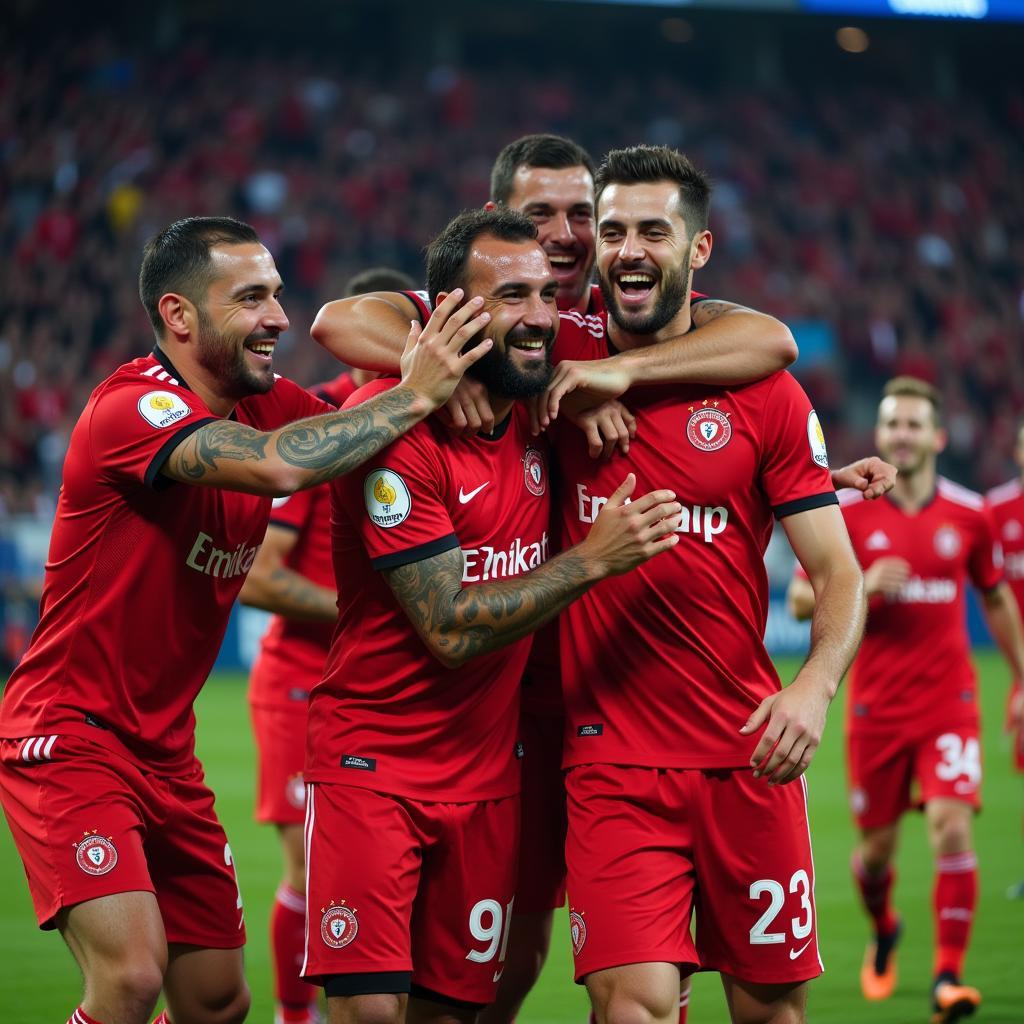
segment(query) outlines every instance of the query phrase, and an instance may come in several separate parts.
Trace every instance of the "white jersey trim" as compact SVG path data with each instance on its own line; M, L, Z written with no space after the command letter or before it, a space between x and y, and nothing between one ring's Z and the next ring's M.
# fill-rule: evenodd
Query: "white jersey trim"
M311 843L315 819L315 804L314 799L315 783L306 783L306 812L304 830L305 876L306 903L308 904L310 889L310 865ZM307 906L303 962L300 974L305 974L309 960L309 947L311 930L308 910Z
M20 758L27 762L47 760L51 758L52 750L58 737L57 735L37 737L30 737L24 740L20 749Z
M987 493L986 497L990 504L995 505L1006 503L1017 499L1024 496L1024 486L1019 479L1013 479L992 489Z
M940 495L956 504L976 510L981 510L984 506L984 499L980 494L940 476L937 480L937 490Z
M853 488L844 488L836 492L840 506L844 507L856 504L865 500L863 492Z

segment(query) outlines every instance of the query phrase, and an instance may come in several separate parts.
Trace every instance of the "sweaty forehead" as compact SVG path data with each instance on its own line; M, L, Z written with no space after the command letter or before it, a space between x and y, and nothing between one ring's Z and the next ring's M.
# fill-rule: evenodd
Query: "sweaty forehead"
M473 245L467 263L467 295L489 294L508 283L522 283L541 288L551 279L550 265L544 251L536 241L508 242L485 236L477 239Z
M685 223L678 207L679 188L674 182L646 182L634 184L613 184L606 187L600 198L597 210L599 221L613 221L626 223L660 219Z
M558 169L530 167L522 165L515 172L512 192L508 200L508 206L520 210L531 204L542 204L557 207L594 203L594 189L592 177L585 167L579 166Z
M245 244L215 246L210 251L211 262L213 270L213 286L229 290L233 287L244 284L263 285L273 290L280 284L280 278L273 257L265 247L258 243L243 243Z

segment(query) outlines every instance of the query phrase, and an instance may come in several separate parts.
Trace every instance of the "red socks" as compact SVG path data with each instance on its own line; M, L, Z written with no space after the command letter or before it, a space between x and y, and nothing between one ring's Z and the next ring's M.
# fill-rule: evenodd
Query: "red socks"
M977 860L973 850L960 853L939 856L937 860L933 900L936 942L935 974L950 973L960 979L977 901L978 880Z
M851 860L851 869L865 909L872 921L876 935L889 935L897 928L897 919L891 905L891 894L896 875L892 866L886 866L881 873L871 874L867 872L859 853L855 851Z
M316 988L300 978L300 972L304 957L305 929L305 897L283 882L278 888L271 916L270 933L275 979L275 995L280 1007L282 1020L287 1024L307 1021L309 1006L316 1002Z
M66 1024L101 1024L103 1023L87 1015L81 1007L77 1007L68 1020Z

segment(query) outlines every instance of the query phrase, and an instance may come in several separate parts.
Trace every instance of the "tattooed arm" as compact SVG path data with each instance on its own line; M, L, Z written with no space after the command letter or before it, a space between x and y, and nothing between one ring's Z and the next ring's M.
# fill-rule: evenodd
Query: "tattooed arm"
M463 346L490 321L489 313L480 313L481 301L476 298L458 308L463 292L458 288L440 304L425 328L412 324L401 361L402 381L398 386L351 409L298 421L266 433L225 418L205 425L186 437L170 454L159 472L177 481L271 496L286 495L344 474L384 448L446 401L467 368L487 353L493 343L487 339L463 355Z
M295 619L323 622L333 622L337 619L336 590L321 586L287 566L285 560L300 538L297 530L271 524L240 592L239 599L241 603Z
M659 344L632 349L607 358L589 361L564 360L557 366L548 391L545 425L558 414L559 404L565 395L574 392L583 392L591 405L617 398L634 385L685 382L725 386L756 381L791 365L799 353L787 326L772 317L731 303L708 299L695 303L692 308L694 330Z
M514 578L466 587L462 587L463 555L459 548L383 572L386 581L429 650L448 668L458 668L469 659L515 641L538 629L602 578L623 573L676 544L679 507L670 491L654 491L627 505L626 501L635 486L635 476L630 473L600 512L585 540L534 570Z

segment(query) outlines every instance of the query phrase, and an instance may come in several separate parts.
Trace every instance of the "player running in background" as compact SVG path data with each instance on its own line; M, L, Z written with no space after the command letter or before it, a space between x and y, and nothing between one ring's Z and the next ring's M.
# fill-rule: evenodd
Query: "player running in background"
M305 873L303 841L305 798L302 774L308 698L313 685L321 679L337 614L336 593L330 543L330 489L326 483L274 501L267 533L239 594L240 603L273 612L252 668L248 695L258 761L256 820L276 825L282 850L283 876L276 891L270 918L270 944L278 1024L311 1024L316 1021L316 988L301 979L305 925ZM344 289L349 296L386 288L413 288L414 282L401 272L385 268L372 268L355 276ZM309 390L320 399L337 408L373 374L353 369Z
M995 523L996 533L1003 550L1005 575L1017 601L1018 608L1024 607L1024 423L1018 429L1015 448L1015 459L1021 470L1021 475L990 491L986 497ZM1024 772L1024 680L1018 677L1011 691L1008 701L1006 728L1012 738L1014 767L1020 772ZM1013 899L1024 899L1024 879L1008 887L1007 896Z
M140 295L157 337L153 353L124 365L94 390L71 435L50 548L39 622L28 651L7 684L0 710L0 798L25 867L40 927L59 929L84 973L84 999L71 1016L75 1024L144 1024L163 988L173 1024L227 1024L244 1019L250 1001L242 969L243 922L232 857L194 752L194 701L214 662L235 598L264 538L272 498L321 483L357 466L444 403L464 370L488 348L460 356L464 341L480 327L469 307L438 332L426 331L407 347L402 385L357 409L320 415L330 408L272 370L275 342L289 324L280 301L282 283L271 256L250 226L227 218L191 218L171 224L146 245L140 276Z
M978 495L937 475L936 461L946 442L939 395L931 384L903 376L886 384L875 430L878 449L900 472L890 497L868 505L858 494L843 495L843 514L864 572L870 608L865 638L851 670L847 723L847 746L851 804L861 837L851 862L855 881L874 931L861 972L862 991L868 1000L888 999L896 984L895 950L902 926L893 906L894 858L902 814L913 806L922 806L935 859L933 1021L946 1023L974 1013L981 994L960 982L977 900L978 874L972 839L972 819L979 807L981 768L976 675L970 659L964 600L968 581L980 591L985 619L1017 678L1024 672L1024 645L1016 602L1003 576L991 523ZM798 618L808 617L816 605L809 583L797 576L790 586L790 607Z
M334 486L333 539L340 617L324 676L311 697L307 751L307 947L304 973L325 985L332 1022L426 1020L474 1021L480 1008L493 1000L502 971L513 899L519 825L518 688L533 632L605 576L617 575L676 544L679 506L665 489L629 501L634 481L629 475L579 546L550 558L550 479L545 443L531 437L528 411L517 400L541 392L549 379L548 351L558 329L557 286L531 220L514 211L480 211L461 214L434 240L428 252L428 283L435 310L427 324L450 315L461 299L457 284L489 313L494 352L475 366L498 422L493 433L458 437L435 419L382 453L369 473L352 474ZM382 381L353 396L350 404L391 385Z
M744 386L677 385L632 389L627 397L638 427L628 455L595 462L572 430L559 429L556 448L563 483L562 520L566 543L578 539L612 492L612 478L629 468L645 486L658 479L678 494L685 509L677 548L610 586L596 586L561 617L569 830L566 852L570 914L577 979L586 983L599 1021L676 1019L681 974L698 968L721 971L731 1018L737 1022L803 1020L806 980L820 973L803 774L819 743L827 708L859 639L863 618L862 580L836 504L820 428L807 397L789 373L781 372ZM673 149L643 146L609 153L597 174L597 268L610 316L608 338L589 335L555 348L558 359L591 360L615 352L639 354L689 330L691 274L707 262L712 248L707 222L710 189L705 176ZM819 596L809 660L784 690L762 642L768 599L763 555L775 519L781 521ZM690 934L691 911L696 911L696 944Z

